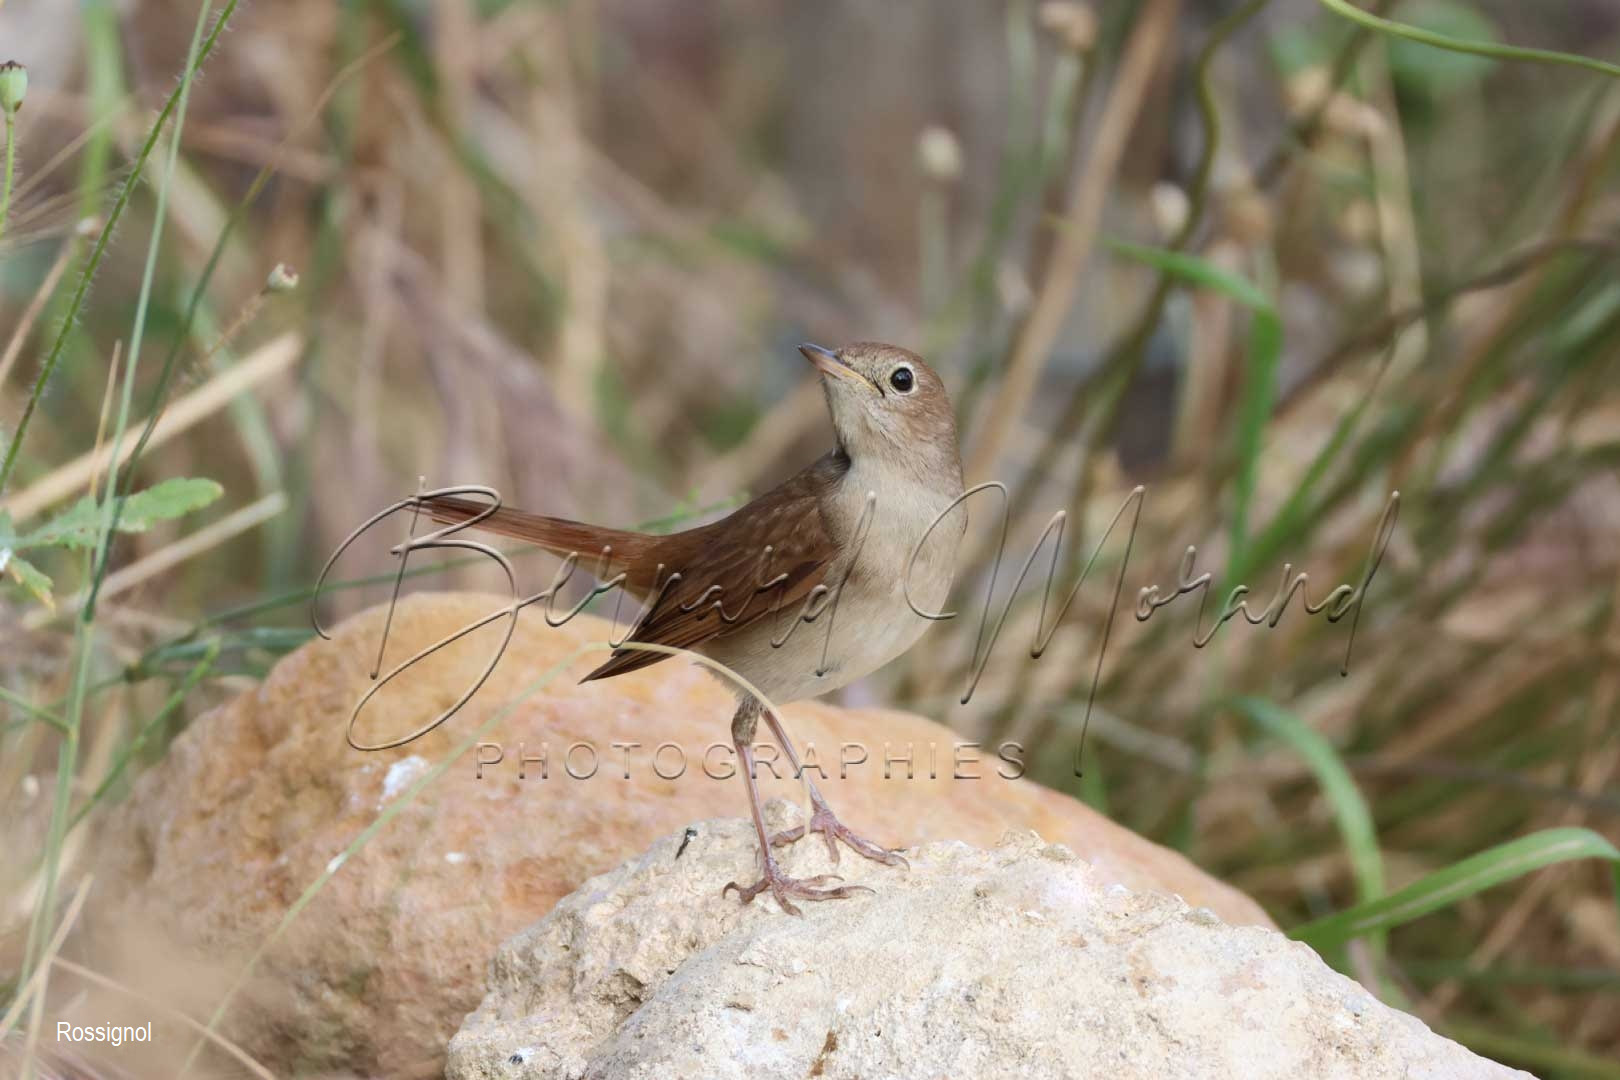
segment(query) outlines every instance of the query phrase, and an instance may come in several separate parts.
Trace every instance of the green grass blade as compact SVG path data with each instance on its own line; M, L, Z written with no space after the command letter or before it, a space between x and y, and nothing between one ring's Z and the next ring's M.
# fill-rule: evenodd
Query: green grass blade
M1440 1027L1440 1033L1461 1042L1477 1052L1501 1061L1537 1071L1542 1075L1567 1080L1620 1080L1620 1063L1572 1047L1559 1045L1542 1036L1536 1039L1516 1035L1480 1024L1460 1024L1448 1023Z
M1615 864L1616 889L1620 893L1620 850L1596 832L1582 828L1556 828L1544 830L1491 848L1457 862L1379 900L1363 904L1292 929L1289 935L1321 951L1336 949L1353 938L1372 932L1396 927L1491 888L1552 864L1595 857Z
M92 568L92 572L80 618L82 622L93 619L101 584L109 568L111 541L129 499L120 496L118 486L120 451L128 428L136 374L138 370L162 237L167 223L168 194L176 169L192 83L202 59L201 47L214 0L202 0L179 87L177 106L173 113L167 158L155 182L154 220L148 242L125 361L127 372L113 429L102 524ZM228 9L216 24L216 33L230 15Z
M1337 751L1325 737L1305 724L1291 712L1263 699L1245 697L1232 700L1229 704L1271 736L1287 744L1303 758L1320 784L1347 849L1360 900L1365 903L1381 899L1385 892L1384 868L1372 813L1366 801Z
M31 720L41 722L62 731L66 730L66 723L50 711L33 704L18 694L0 685L0 701L7 704L21 712Z
M15 133L15 112L6 111L4 117L4 168L3 181L0 181L0 236L4 236L4 229L9 212L13 183L16 138Z
M1284 742L1304 759L1319 783L1346 848L1361 906L1383 898L1386 890L1383 861L1373 816L1367 803L1336 749L1328 740L1289 711L1262 699L1247 697L1232 700L1228 704L1277 740ZM1374 976L1379 980L1385 1000L1399 1000L1399 992L1386 976L1387 933L1380 928L1366 933ZM1322 950L1334 965L1346 970L1349 961L1340 948Z
M1255 284L1198 256L1179 251L1144 246L1116 240L1108 242L1108 246L1116 253L1182 279L1190 284L1212 289L1256 311L1276 316L1275 306L1271 299Z
M71 831L97 806L122 775L131 761L144 747L155 731L180 709L193 689L210 673L218 659L221 649L221 642L217 638L209 642L202 657L158 710L143 725L135 737L121 747L111 766L93 793L76 811L67 827Z
M1454 52L1512 61L1533 62L1589 69L1613 77L1620 77L1620 66L1577 54L1459 39L1377 16L1359 9L1346 0L1318 0L1323 6L1349 20L1376 32Z
M1371 408L1384 371L1382 367L1354 407L1340 417L1331 436L1317 452L1304 474L1285 499L1268 525L1263 528L1253 542L1246 545L1243 560L1233 562L1231 569L1232 580L1242 581L1248 578L1255 567L1272 558L1290 538L1301 539L1307 536L1319 514L1312 501ZM1391 353L1386 349L1386 363Z
M110 188L109 177L113 146L113 131L111 125L103 122L126 106L123 100L126 90L118 13L112 0L81 0L79 15L84 39L86 76L90 102L90 114L96 121L83 153L78 184L78 217L90 219L99 215L104 194Z
M1259 461L1268 421L1275 403L1282 342L1281 321L1274 311L1256 309L1251 321L1247 369L1237 420L1236 452L1238 467L1234 480L1234 494L1228 558L1228 581L1237 581L1236 570L1247 556L1250 511L1258 479Z

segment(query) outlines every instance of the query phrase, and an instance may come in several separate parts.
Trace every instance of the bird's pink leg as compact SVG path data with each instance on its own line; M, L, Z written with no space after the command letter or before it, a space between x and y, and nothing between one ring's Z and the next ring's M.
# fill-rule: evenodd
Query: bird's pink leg
M850 897L858 891L872 892L868 887L857 885L839 885L826 887L827 882L843 880L834 875L821 875L804 879L794 879L783 874L774 857L764 823L756 780L751 742L761 708L756 701L740 705L733 721L733 739L749 795L751 815L760 844L763 872L759 881L747 887L731 881L722 891L722 896L735 888L744 904L768 889L785 912L796 915L803 914L787 897L791 896L815 901Z
M824 836L831 861L838 863L840 855L836 842L840 840L865 857L891 866L910 866L898 852L887 849L848 828L836 817L812 780L805 778L812 806L812 816L807 825L801 825L775 834L770 840L770 846L782 846L797 841L812 832L821 832ZM799 759L780 722L773 713L765 711L765 718L778 742L783 748L796 776L803 776Z

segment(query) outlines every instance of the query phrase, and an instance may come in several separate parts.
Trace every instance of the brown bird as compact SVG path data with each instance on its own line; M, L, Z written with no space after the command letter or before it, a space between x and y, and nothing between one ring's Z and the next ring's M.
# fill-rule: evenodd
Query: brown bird
M464 522L487 513L477 526L595 566L647 606L626 643L652 643L692 650L726 666L776 704L828 693L878 669L914 644L945 600L967 516L959 504L963 483L954 419L943 383L921 358L901 347L863 342L834 351L808 344L799 349L819 371L837 438L835 448L782 484L713 524L665 536L613 529L444 497L429 503L434 521ZM781 871L771 849L821 831L836 862L839 839L866 857L896 866L905 860L844 826L807 777L813 813L808 825L769 837L765 830L754 772L752 738L763 714L798 776L799 759L778 721L751 691L725 679L739 698L731 729L761 846L762 876L753 886L731 883L745 903L768 889L786 912L799 913L789 896L817 900L848 896L856 886L826 885L837 877L789 878ZM622 647L585 679L605 678L661 662L669 653Z

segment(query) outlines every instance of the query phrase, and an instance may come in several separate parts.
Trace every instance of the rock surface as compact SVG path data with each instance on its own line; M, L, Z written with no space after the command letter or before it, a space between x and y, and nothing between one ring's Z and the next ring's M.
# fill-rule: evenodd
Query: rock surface
M376 658L385 611L373 609L282 660L259 688L192 723L98 830L98 881L83 923L97 933L104 972L196 1015L210 1015L252 952L268 942L250 983L225 1012L223 1030L276 1072L338 1070L394 1077L435 1077L443 1069L445 1044L480 996L490 951L581 884L690 822L747 812L727 747L731 697L713 678L677 659L621 678L578 685L604 653L577 655L545 689L500 712L584 642L604 639L607 624L582 617L553 630L536 609L522 614L501 663L466 708L425 738L395 750L363 754L346 745L345 726ZM1093 861L1099 880L1179 894L1235 923L1268 924L1252 900L1070 798L1024 781L1008 781L994 750L977 751L976 780L952 780L955 735L922 717L884 710L847 710L810 703L786 708L785 723L803 750L813 744L830 775L821 788L846 823L891 846L949 839L990 846L1010 827L1030 828ZM432 656L386 687L359 720L358 735L375 740L409 731L458 699L483 669L505 628L492 625ZM488 595L438 594L403 601L394 616L385 663L390 666L499 606ZM501 744L505 760L482 771L470 751L434 777L430 771L469 739ZM673 780L654 774L652 752L662 741L679 745L689 766ZM840 747L865 742L870 759L839 778ZM311 885L329 874L294 920L270 942L279 922ZM885 743L895 757L912 745L915 779L896 764L884 778ZM801 798L798 784L762 775L764 793ZM738 852L728 875L743 876L751 857ZM581 742L596 751L595 775L579 780L591 761ZM660 771L674 773L675 751L665 750ZM390 814L353 855L343 852ZM548 763L523 765L544 745ZM936 779L928 779L929 746L934 748Z
M585 883L537 924L506 943L491 963L488 994L449 1045L449 1080L684 1080L918 1077L1319 1078L1427 1080L1527 1076L1475 1056L1327 967L1310 949L1266 928L1227 925L1212 910L1113 884L1071 851L1028 832L1010 832L993 851L942 841L909 852L909 871L846 858L840 870L875 891L844 900L806 904L802 919L785 915L767 898L746 907L718 901L719 890L752 858L755 841L747 821L729 819L703 822L679 853L685 833L664 838L638 859ZM787 856L789 874L808 877L831 869L820 843L800 843ZM798 809L778 800L769 807L781 825L798 821Z

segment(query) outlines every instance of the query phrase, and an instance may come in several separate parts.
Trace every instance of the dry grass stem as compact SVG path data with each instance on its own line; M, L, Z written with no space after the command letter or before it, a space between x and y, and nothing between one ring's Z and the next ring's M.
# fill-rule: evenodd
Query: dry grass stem
M290 370L302 350L302 337L289 331L264 344L234 366L218 374L168 407L153 431L148 449L160 446L223 409L235 396L255 389ZM97 476L108 472L110 455L105 449L86 454L54 470L8 500L3 506L20 525L47 508L87 488ZM135 448L135 440L127 440L120 450L117 465L121 468Z

